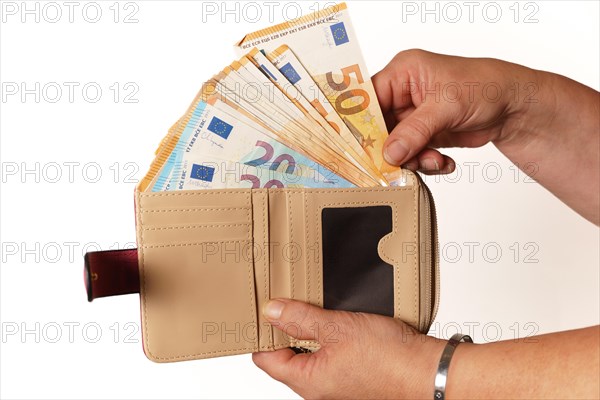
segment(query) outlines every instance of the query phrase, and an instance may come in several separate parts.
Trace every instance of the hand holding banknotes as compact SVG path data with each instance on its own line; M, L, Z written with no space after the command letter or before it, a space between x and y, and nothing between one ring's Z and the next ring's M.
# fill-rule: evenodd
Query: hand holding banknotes
M389 163L431 173L449 173L454 169L453 160L438 151L436 147L477 147L491 142L517 166L534 161L539 167L535 179L577 212L598 226L599 220L599 152L598 148L600 97L596 91L562 76L530 69L498 60L459 58L412 50L398 54L387 67L372 78L390 133L383 151ZM303 397L314 398L432 398L435 373L444 344L435 338L420 334L402 322L383 316L327 310L292 300L272 300L263 310L269 321L280 329L290 323L299 325L299 339L317 339L322 347L313 354L296 354L290 349L253 354L254 362L274 378L283 382ZM527 338L534 344L521 339L483 344L462 344L456 348L446 386L446 398L597 398L600 394L598 377L600 373L600 330L597 326ZM448 83L468 84L474 86L473 95L464 92L460 98L436 98L431 88ZM491 81L502 87L504 95L494 101L480 89Z
M409 50L398 54L385 68L372 78L390 133L383 152L389 163L428 173L451 173L454 169L454 161L434 148L479 147L491 142L507 157L520 168L530 165L536 166L534 179L591 222L599 224L599 196L597 183L600 179L598 167L598 92L565 77L494 59L453 57L417 50ZM524 169L524 173L531 174L531 170Z

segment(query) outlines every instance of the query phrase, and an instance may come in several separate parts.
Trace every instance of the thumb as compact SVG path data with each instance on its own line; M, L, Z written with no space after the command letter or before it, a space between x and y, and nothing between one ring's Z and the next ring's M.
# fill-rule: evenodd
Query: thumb
M319 340L322 337L328 337L321 334L327 330L326 326L336 323L336 312L320 308L303 302L286 299L275 299L269 301L263 309L263 313L269 322L287 334L301 340L318 340L321 346L329 340ZM301 354L296 354L290 347L273 351L259 352L253 354L252 358L255 364L273 378L291 387L298 379L310 363L310 360L317 355L309 353Z
M275 299L268 302L265 306L263 311L265 316L274 326L283 331L288 335L301 340L316 340L322 346L336 338L334 333L339 331L339 319L336 311L326 310L319 307L302 302L286 299Z
M273 378L290 386L296 377L301 374L308 361L313 355L308 353L296 354L291 348L284 348L273 351L256 352L252 354L252 359L255 364Z
M437 110L433 107L423 105L418 107L406 118L397 124L392 131L386 141L384 149L384 158L389 164L396 165L401 165L414 157L422 151L436 134L445 130L449 124L447 120L440 112L439 106Z

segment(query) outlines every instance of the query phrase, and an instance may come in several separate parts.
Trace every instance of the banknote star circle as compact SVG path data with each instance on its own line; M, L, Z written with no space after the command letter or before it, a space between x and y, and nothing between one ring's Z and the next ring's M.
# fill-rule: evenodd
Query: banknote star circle
M215 132L219 134L225 134L227 130L227 126L222 122L217 120L214 126Z
M346 36L346 32L344 28L343 27L339 27L334 30L333 34L336 40L339 40L337 41L344 39Z
M370 147L374 148L374 146L373 145L376 140L371 138L370 134L366 139L363 140L363 148Z

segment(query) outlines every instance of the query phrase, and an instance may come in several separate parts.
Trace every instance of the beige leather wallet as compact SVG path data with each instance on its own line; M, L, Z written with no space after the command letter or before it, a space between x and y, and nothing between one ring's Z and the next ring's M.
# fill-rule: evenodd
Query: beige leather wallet
M429 329L436 312L439 292L436 222L432 198L424 183L412 173L407 172L407 184L401 187L340 189L234 189L151 193L137 191L135 195L138 249L86 254L86 282L89 300L110 295L139 292L141 297L141 315L144 352L152 361L163 362L198 359L291 347L317 349L317 342L297 340L272 326L263 318L261 309L270 298L289 298L303 301L329 309L376 313L401 319L422 332Z

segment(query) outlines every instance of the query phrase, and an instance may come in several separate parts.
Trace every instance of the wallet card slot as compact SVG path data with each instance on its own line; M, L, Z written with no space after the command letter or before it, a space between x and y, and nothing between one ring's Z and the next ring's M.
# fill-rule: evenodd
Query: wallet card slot
M378 243L386 235L392 231L392 208L388 206L372 206L368 207L328 208L322 209L323 290L323 306L328 309L372 313L394 317L394 282L393 266L382 260L378 253Z
M291 272L289 260L286 253L289 249L290 237L289 215L290 211L287 194L285 190L275 190L269 190L269 202L268 206L269 214L269 236L270 258L270 298L291 298ZM290 341L288 336L278 329L273 329L273 346L276 348L289 346Z
M250 195L250 189L243 189L237 190L228 189L224 190L195 190L183 191L146 193L142 192L138 192L139 200L139 204L143 210L152 209L158 209L164 207L183 208L183 209L204 207L209 208L219 207L224 208L236 208L242 206L250 207L249 197Z
M235 223L222 223L190 224L159 226L146 226L142 227L142 232L145 244L176 244L206 242L210 242L218 238L227 238L227 240L244 240L248 237L251 224L244 222L239 222Z
M290 298L306 302L308 299L306 291L306 258L311 250L315 250L315 246L307 246L304 222L304 192L300 191L287 191L287 198L289 211L289 243L285 252L285 255L288 259L290 270Z
M419 326L420 302L419 277L420 273L418 253L419 249L418 205L418 186L409 186L384 188L358 188L331 190L319 189L306 191L306 226L308 243L318 243L323 240L322 211L328 208L352 208L387 207L391 209L392 231L381 238L377 245L377 252L381 261L393 267L393 315L388 308L384 313L401 319L416 328ZM314 304L324 306L324 298L323 275L325 267L323 263L323 244L316 258L309 258L307 264L307 290L309 301ZM349 232L353 231L354 227L347 227Z
M419 232L420 231L418 213L418 186L414 186L408 190L395 189L396 193L392 202L394 214L393 219L393 231L380 240L378 250L381 259L394 266L394 299L395 304L394 317L402 320L417 329L420 329L420 310L422 299L421 284L430 284L421 280L421 271L419 259L421 246Z
M136 194L138 251L142 308L143 343L146 355L153 361L162 362L205 358L256 351L258 347L257 318L252 243L252 206L250 191L229 193L225 191L207 196L201 191L190 191L181 196L158 194ZM158 220L147 215L176 215L181 218L175 222L172 217ZM202 221L187 218L202 215ZM231 211L224 209L235 209L239 213L232 216ZM173 214L163 210L177 210Z
M254 270L256 294L257 308L258 334L259 338L258 342L259 350L268 350L273 348L272 326L264 317L262 311L263 307L268 301L270 297L270 265L269 228L268 191L264 190L257 190L252 192L253 220L253 230Z
M152 360L162 362L212 357L221 355L245 353L256 350L256 326L253 279L251 262L233 252L223 258L223 253L207 255L202 245L143 248L143 270L141 278L144 344L146 353ZM218 244L232 251L238 246L245 246L247 242L223 241Z
M243 222L249 223L248 219L249 207L243 206L233 207L206 207L154 208L145 209L141 210L141 222L144 227L172 225L187 225L206 224L210 225L221 224L227 224Z

